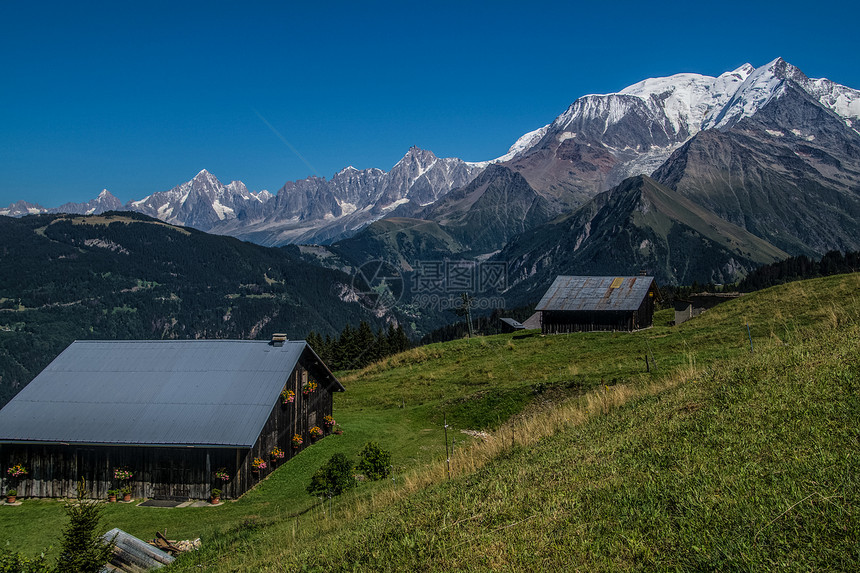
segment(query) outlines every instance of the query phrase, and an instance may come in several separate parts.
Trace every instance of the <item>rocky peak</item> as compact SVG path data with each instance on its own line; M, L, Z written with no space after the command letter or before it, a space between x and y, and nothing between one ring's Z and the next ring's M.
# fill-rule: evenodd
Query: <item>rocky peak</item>
M20 217L31 214L38 214L47 212L47 209L37 204L30 203L20 200L11 204L6 208L0 208L0 216Z
M191 180L192 188L201 188L214 191L222 191L224 188L223 184L212 174L205 169L203 169Z
M435 162L438 158L432 151L422 149L416 146L412 146L403 157L392 169L393 171L399 168L404 168L425 170Z

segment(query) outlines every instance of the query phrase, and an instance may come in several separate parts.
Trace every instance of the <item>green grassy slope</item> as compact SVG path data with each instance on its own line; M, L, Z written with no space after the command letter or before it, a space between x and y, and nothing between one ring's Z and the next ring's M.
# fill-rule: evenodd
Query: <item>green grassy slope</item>
M860 455L856 422L860 416L860 331L857 324L736 359L674 388L635 400L529 445L509 448L481 469L417 493L358 521L343 524L310 543L300 542L272 550L274 561L287 570L303 565L313 571L392 570L408 571L589 570L727 570L856 571L860 565ZM265 570L276 571L259 551L263 545L254 547L256 562Z
M163 510L111 505L104 524L146 538L167 527L170 538L204 538L204 550L179 562L177 570L288 570L301 563L328 570L423 569L553 568L567 562L584 569L648 568L765 568L783 561L802 570L838 555L857 560L847 549L858 531L857 466L859 274L789 284L728 302L679 327L666 326L672 312L659 312L653 329L632 334L506 335L425 346L341 377L348 391L336 397L335 416L347 432L309 448L240 500L220 507ZM303 491L311 473L335 451L354 456L367 439L375 439L394 452L396 481L368 484L334 502L332 519ZM0 536L14 548L34 552L56 542L63 519L59 502L27 500L18 508L0 507ZM457 439L452 481L445 484L443 410L449 417L449 438ZM494 438L482 443L459 430L497 429ZM644 354L657 358L657 371L645 372ZM778 516L799 501L786 517L804 516L802 526ZM750 357L746 323L750 324L756 352Z

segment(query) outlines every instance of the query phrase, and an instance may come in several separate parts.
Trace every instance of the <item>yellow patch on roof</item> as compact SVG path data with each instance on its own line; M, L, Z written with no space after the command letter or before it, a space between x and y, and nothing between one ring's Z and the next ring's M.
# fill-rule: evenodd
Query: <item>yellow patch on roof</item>
M622 277L615 277L610 286L610 289L618 288L622 285L624 278Z

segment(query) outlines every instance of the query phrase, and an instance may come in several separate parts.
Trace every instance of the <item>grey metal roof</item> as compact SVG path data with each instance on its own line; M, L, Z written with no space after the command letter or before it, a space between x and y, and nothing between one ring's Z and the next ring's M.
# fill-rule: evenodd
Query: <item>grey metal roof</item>
M539 311L532 314L527 320L522 323L525 329L537 329L541 328L541 315Z
M523 324L516 320L512 318L500 318L500 321L506 324L515 329L522 329L524 328Z
M271 412L286 381L304 352L318 371L318 382L335 390L343 389L304 341L287 341L280 348L261 341L207 340L182 341L76 341L67 348L0 411L0 441L19 441L155 445L200 445L252 447Z
M654 278L649 276L616 277L584 276L558 276L535 308L540 311L628 311L637 310L654 282Z

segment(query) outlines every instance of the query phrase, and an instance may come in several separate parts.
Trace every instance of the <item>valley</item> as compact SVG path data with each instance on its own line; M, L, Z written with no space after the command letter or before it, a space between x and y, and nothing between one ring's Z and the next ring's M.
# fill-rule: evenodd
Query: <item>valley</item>
M576 567L606 569L635 567L696 569L707 564L767 571L776 560L798 570L831 566L847 571L857 564L858 499L856 418L860 411L858 274L854 273L785 284L725 303L678 327L667 326L671 312L658 312L654 328L640 332L541 336L533 332L469 339L415 348L357 371L338 373L348 392L337 396L334 413L345 434L327 437L286 464L241 499L221 507L160 510L111 505L104 522L145 538L165 528L173 538L203 538L203 550L183 556L170 570L274 570L303 566L311 570L468 570ZM335 452L352 456L370 438L393 452L394 480L367 483L327 505L303 492L311 473ZM15 549L34 553L57 543L43 531L58 531L62 518L61 502L29 499L20 508L0 508L0 529ZM442 423L447 419L454 447L448 480ZM646 373L642 356L652 352L658 367ZM751 354L745 324L749 324L756 350Z

